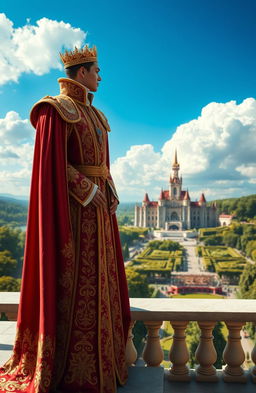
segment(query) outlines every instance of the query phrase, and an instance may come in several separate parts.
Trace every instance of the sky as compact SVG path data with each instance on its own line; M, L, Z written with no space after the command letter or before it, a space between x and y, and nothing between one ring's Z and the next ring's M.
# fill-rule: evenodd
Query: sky
M110 134L111 172L115 181L121 202L141 201L147 191L151 200L157 200L161 187L167 190L175 148L177 149L184 189L188 188L192 199L197 200L204 191L207 200L248 195L256 192L256 38L256 0L129 0L87 1L70 3L66 1L27 2L14 0L0 5L0 192L28 198L33 155L34 131L29 121L29 112L34 103L45 95L57 95L59 91L57 79L64 75L58 52L87 44L97 46L102 81L94 99L94 105L103 111L108 119L112 130Z

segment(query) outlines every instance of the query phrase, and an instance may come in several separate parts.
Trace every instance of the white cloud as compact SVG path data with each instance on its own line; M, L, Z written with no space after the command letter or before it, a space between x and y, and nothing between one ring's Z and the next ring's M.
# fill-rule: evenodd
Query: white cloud
M249 178L249 183L252 184L256 184L256 163L251 163L251 165L242 165L237 167L236 170L242 174L243 175ZM256 146L255 149L256 151Z
M142 200L145 191L149 192L152 199L158 197L160 188L167 188L171 169L171 162L174 156L175 147L177 148L181 171L184 176L184 189L188 187L192 196L199 198L201 192L205 192L208 199L229 197L233 195L243 195L256 192L252 185L256 183L256 101L251 97L238 104L234 101L223 103L211 103L204 107L199 117L185 124L180 125L176 130L171 139L164 144L160 152L155 152L152 145L131 146L125 156L117 159L112 166L112 173L122 200Z
M161 187L167 189L175 147L178 152L178 158L183 176L183 189L189 188L190 195L194 199L198 199L201 192L205 192L207 200L255 193L256 175L256 102L253 98L245 99L239 106L234 100L225 104L211 103L202 110L200 117L178 127L171 139L167 141L159 152L155 150L153 145L148 144L131 146L124 156L117 158L111 166L111 171L119 193L121 201L141 201L146 191L152 200L158 198ZM34 130L27 119L21 119L17 112L8 112L4 118L0 120L0 138L1 142L0 155L0 172L1 192L28 195L34 142Z
M256 177L256 162L255 164L249 165L242 165L236 168L236 170L245 176L250 177Z
M35 132L27 119L21 119L17 112L11 111L6 114L5 118L0 119L0 138L1 142L0 153L0 173L1 193L10 193L16 195L28 195L29 191L32 161L34 146L34 140Z
M80 29L72 27L69 23L60 22L46 18L39 19L35 25L31 25L29 19L24 27L14 28L11 20L7 18L5 14L1 13L0 18L0 85L12 81L17 82L22 73L33 73L37 75L42 75L49 72L53 68L57 69L61 67L58 54L64 46L68 49L81 46L87 34Z

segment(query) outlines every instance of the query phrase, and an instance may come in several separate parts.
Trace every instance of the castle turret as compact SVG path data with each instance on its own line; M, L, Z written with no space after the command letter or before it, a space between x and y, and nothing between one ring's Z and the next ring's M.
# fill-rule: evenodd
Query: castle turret
M164 193L163 188L160 193L159 200L161 200L166 199L164 197Z
M148 193L145 193L144 199L143 200L143 204L148 204L150 202L149 198Z
M190 198L188 190L187 190L184 197L184 200L187 201L189 200L190 202Z
M199 205L201 206L206 205L206 200L204 194L205 193L202 193L199 200Z

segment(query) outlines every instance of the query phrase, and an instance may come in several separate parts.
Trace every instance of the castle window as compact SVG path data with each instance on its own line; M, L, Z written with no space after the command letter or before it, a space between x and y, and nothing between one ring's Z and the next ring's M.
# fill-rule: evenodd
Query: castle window
M179 219L178 214L175 212L174 211L171 215L171 221L178 221Z
M177 193L177 189L175 187L173 190L173 193L176 197Z

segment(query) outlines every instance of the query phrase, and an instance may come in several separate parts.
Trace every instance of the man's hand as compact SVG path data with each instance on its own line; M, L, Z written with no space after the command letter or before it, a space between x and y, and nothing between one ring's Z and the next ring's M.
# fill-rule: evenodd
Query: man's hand
M91 202L95 207L103 207L105 210L107 207L107 201L105 196L99 188L98 188Z
M116 212L118 204L119 204L118 200L115 198L114 197L112 201L111 199L110 212L112 214L114 214Z

